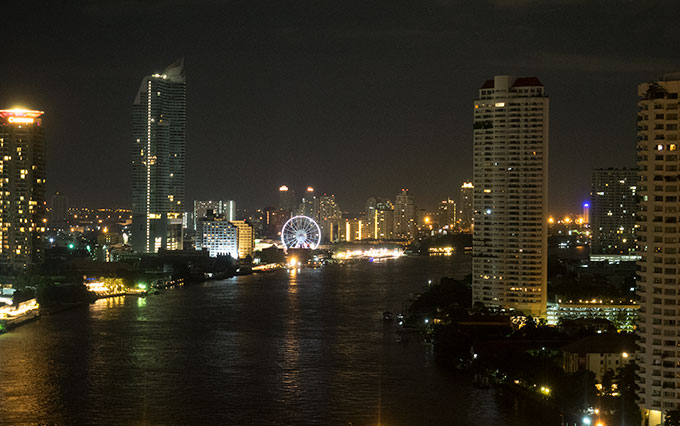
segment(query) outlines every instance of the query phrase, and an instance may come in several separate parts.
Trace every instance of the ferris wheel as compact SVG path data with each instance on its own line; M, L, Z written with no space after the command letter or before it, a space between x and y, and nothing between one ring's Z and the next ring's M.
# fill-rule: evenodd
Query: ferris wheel
M295 216L288 220L284 225L281 232L281 240L286 251L291 248L301 248L316 249L320 243L321 235L321 231L317 223L312 219L306 216Z

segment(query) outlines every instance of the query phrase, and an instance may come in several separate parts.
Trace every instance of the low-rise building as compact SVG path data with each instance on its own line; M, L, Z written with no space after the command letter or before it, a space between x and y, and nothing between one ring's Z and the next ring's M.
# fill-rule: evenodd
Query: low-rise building
M606 333L604 334L598 334L586 337L566 345L562 350L563 354L563 367L566 373L575 373L579 371L592 371L595 375L597 381L600 381L605 373L609 370L615 371L627 363L633 360L635 347L633 334Z

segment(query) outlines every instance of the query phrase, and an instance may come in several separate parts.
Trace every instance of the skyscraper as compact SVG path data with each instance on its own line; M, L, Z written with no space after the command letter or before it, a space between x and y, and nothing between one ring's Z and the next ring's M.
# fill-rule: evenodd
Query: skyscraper
M185 152L185 78L183 58L166 68L162 74L155 74L144 77L134 101L133 110L132 194L132 246L135 251L156 253L160 249L176 250L182 248L182 216L184 208Z
M414 197L408 193L408 189L402 188L400 193L396 195L394 206L394 236L397 238L413 238L416 233L416 207Z
M304 196L298 208L298 214L306 216L318 221L319 211L319 199L315 196L313 187L309 186L306 191Z
M42 125L43 111L14 109L0 111L0 265L3 273L15 273L41 261L43 252L43 236L46 224L45 194L46 174L44 129Z
M638 351L636 355L638 366L638 403L648 417L648 425L661 424L663 412L680 409L680 290L680 266L678 216L680 189L678 185L678 172L680 168L678 123L680 104L680 73L664 75L660 80L638 85L638 94L637 141L639 184L638 192L639 200L637 237L638 253L641 257L638 263L638 292L640 299L638 330Z
M636 196L637 182L637 171L633 169L610 169L594 169L592 175L592 184L591 199L592 215L590 219L592 234L592 240L591 253L596 254L632 254L635 249L635 233L637 202Z
M547 271L547 233L546 216L547 212L548 120L548 100L541 82L536 77L522 78L510 76L497 76L484 83L474 104L474 170L473 301L496 307L521 311L527 315L544 316L546 311Z
M282 210L286 210L292 213L295 212L297 206L297 202L294 190L285 185L279 186L279 208Z
M461 230L465 231L469 231L473 223L473 193L474 187L472 182L464 182L461 187L460 192L460 203L459 218L460 222L459 225Z
M450 198L446 200L442 200L439 206L438 217L438 223L440 227L449 227L446 228L452 231L455 225L456 221L456 206L455 201Z

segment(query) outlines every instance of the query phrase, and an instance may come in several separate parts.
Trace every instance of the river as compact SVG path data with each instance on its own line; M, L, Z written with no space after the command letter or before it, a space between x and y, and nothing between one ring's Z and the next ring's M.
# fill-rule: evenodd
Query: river
M381 313L386 310L399 312L404 301L442 276L462 277L470 268L469 256L408 257L376 263L362 262L289 272L283 271L245 276L170 289L147 298L125 297L102 299L88 306L39 319L0 337L0 424L111 425L178 425L201 424L240 425L485 425L512 426L542 424L492 389L475 389L464 378L452 376L436 366L426 346L413 342L405 344L395 341L396 324L384 322Z

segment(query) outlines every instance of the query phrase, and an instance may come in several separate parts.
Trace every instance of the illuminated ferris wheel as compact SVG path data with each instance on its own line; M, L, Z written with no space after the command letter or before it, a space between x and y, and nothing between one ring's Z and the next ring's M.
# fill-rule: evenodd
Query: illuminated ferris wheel
M312 219L306 216L295 216L288 220L284 225L281 232L281 240L286 251L291 248L299 248L316 249L320 243L321 235L321 231L317 223Z

